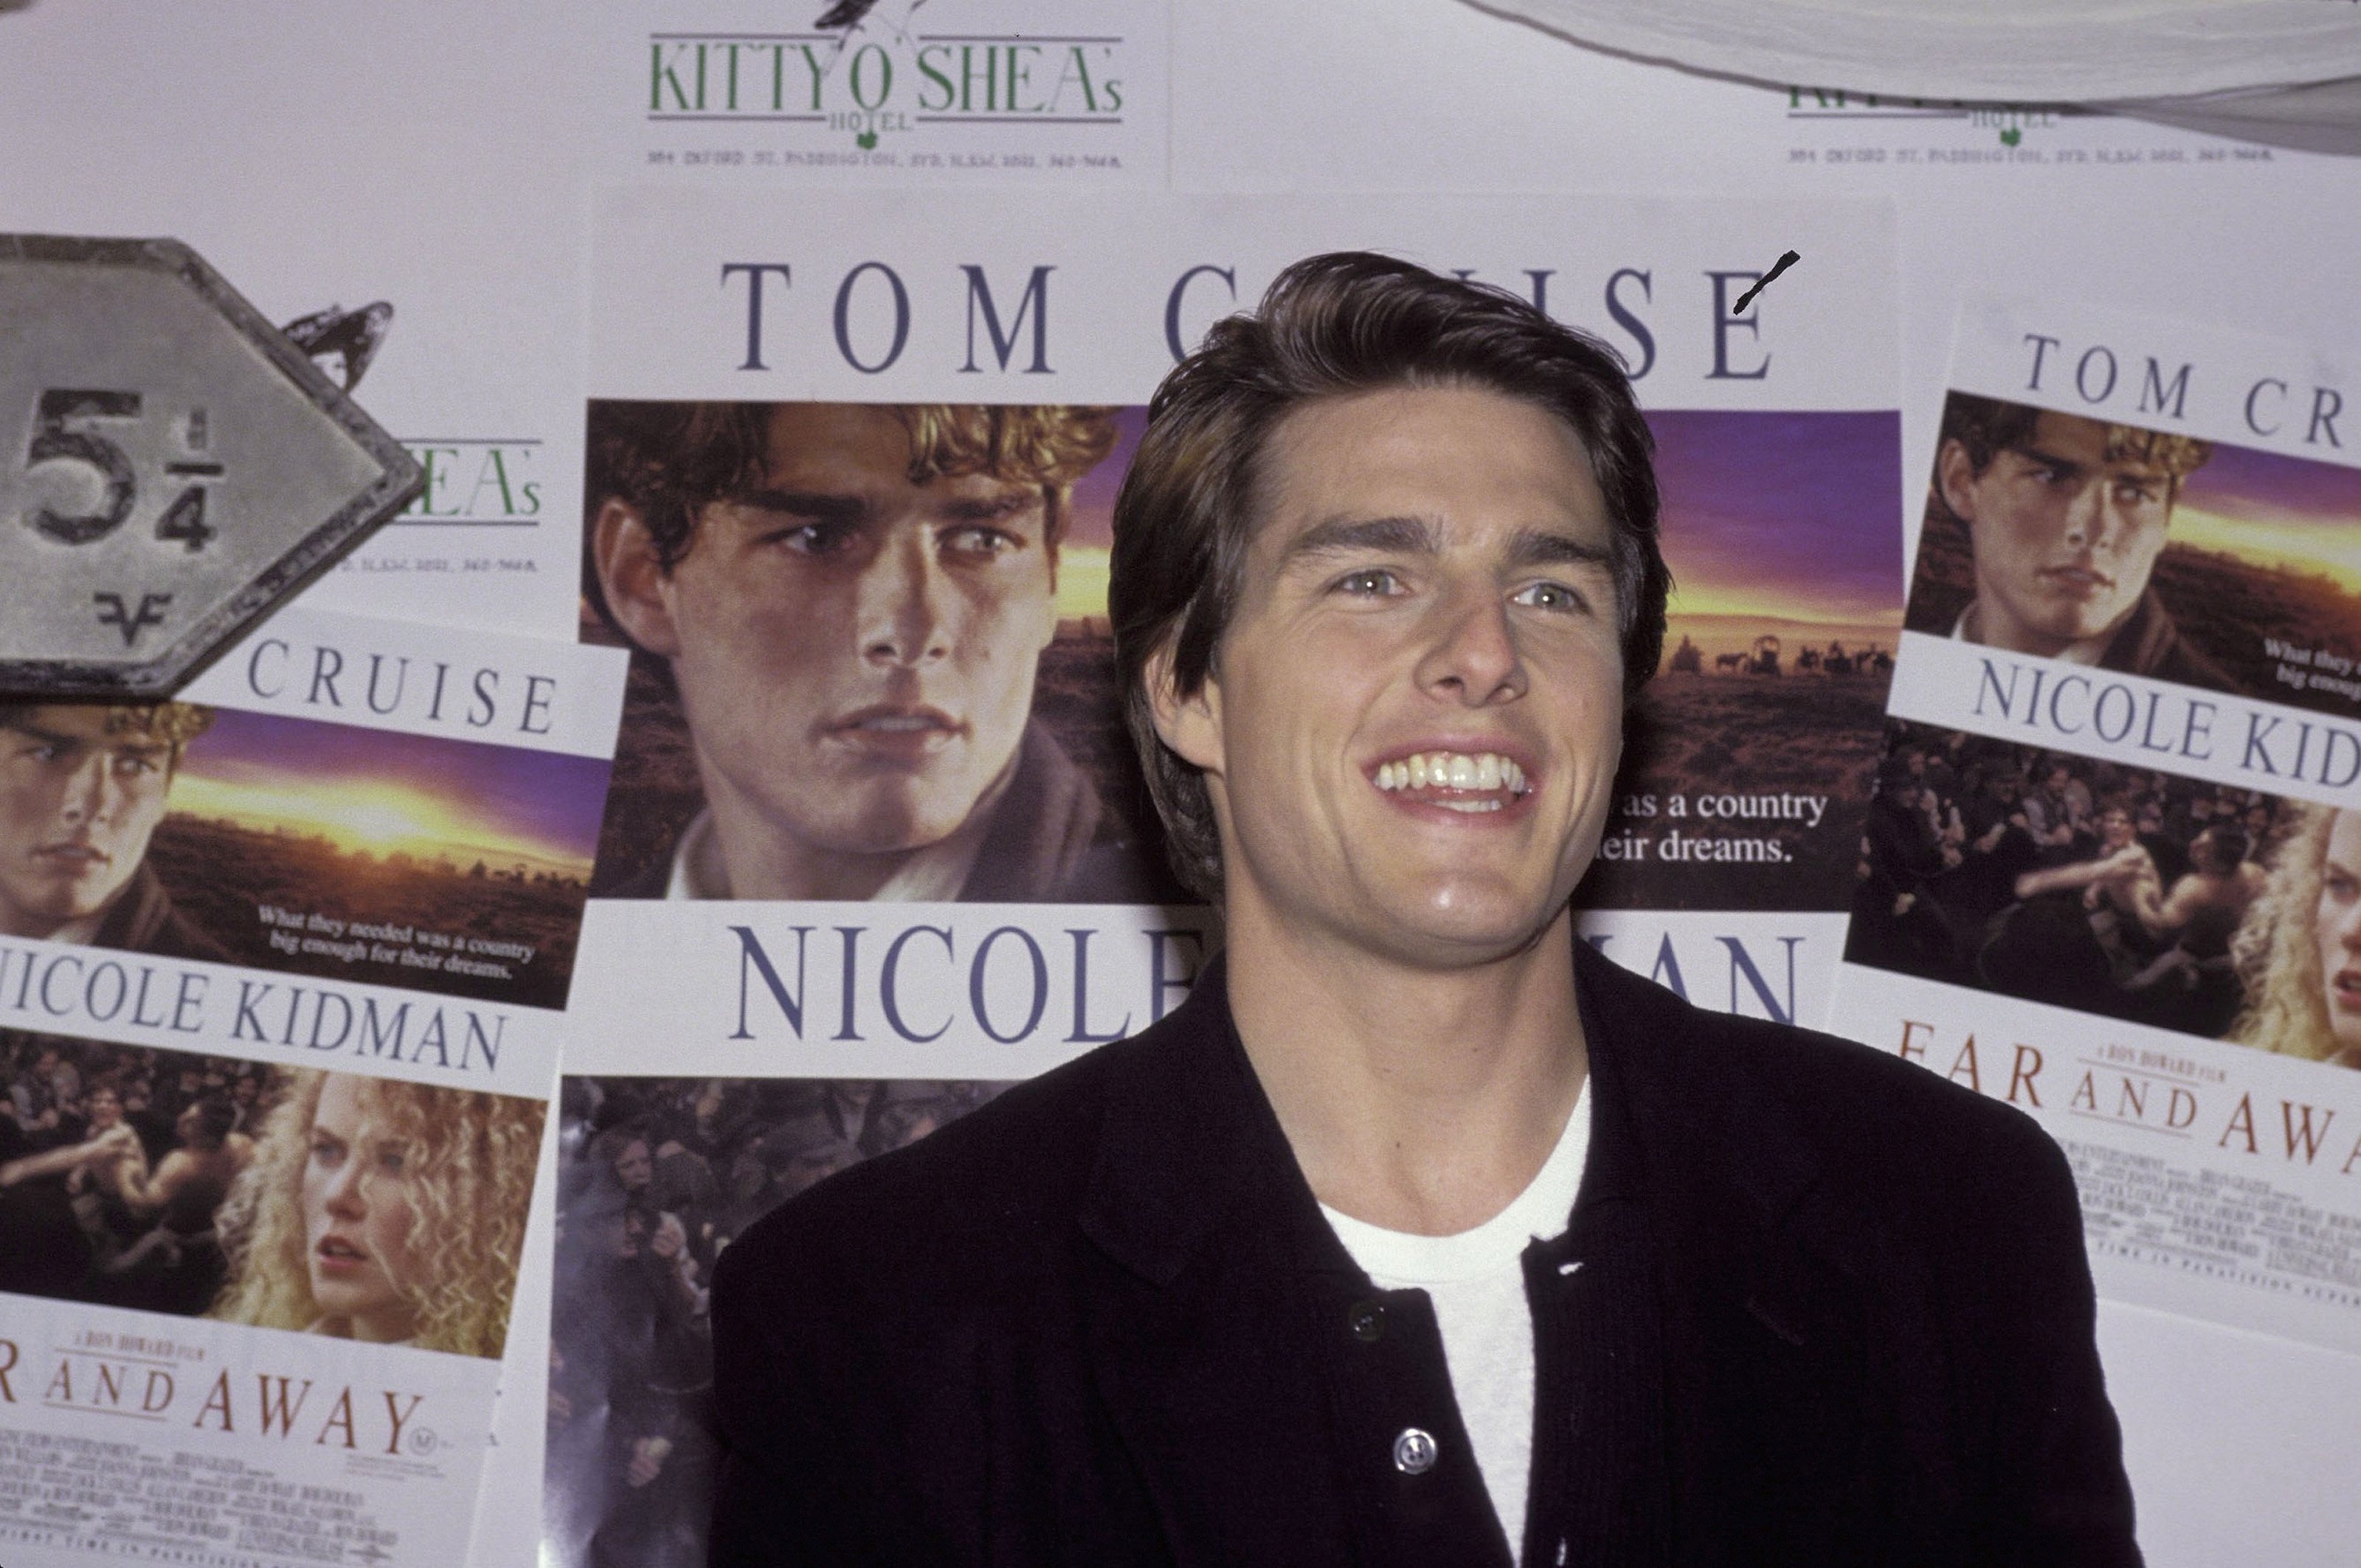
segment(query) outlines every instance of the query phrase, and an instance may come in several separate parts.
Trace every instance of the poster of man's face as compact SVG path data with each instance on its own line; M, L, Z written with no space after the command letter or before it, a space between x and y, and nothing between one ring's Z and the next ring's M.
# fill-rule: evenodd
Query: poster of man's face
M1036 703L1046 654L1062 642L1065 666L1096 661L1108 682L1103 603L1078 600L1065 572L1070 553L1101 553L1122 430L1118 411L1054 406L593 403L584 587L594 631L620 632L668 689L628 707L622 751L645 762L667 729L685 740L686 763L667 782L680 799L619 850L616 815L652 810L644 793L611 809L598 891L611 895L753 898L1075 898L1092 851L1125 838L1087 765L1120 741L1046 722ZM627 760L618 794L631 795Z
M80 927L94 927L125 894L146 859L151 836L164 816L181 736L169 718L148 707L48 704L0 707L0 932L17 937L71 939Z
M2043 411L2010 446L1984 450L1982 466L1968 442L1954 435L1940 447L1938 480L1944 501L1969 527L1977 595L1966 619L1973 640L2021 652L2056 655L2082 643L2103 645L2135 614L2164 543L2180 473L2147 443L2124 442L2103 422Z
M2361 469L1956 391L1946 397L1905 620L1909 630L2346 716L2361 715L2361 641L2348 629L2361 624L2361 580L2347 543L2361 514Z

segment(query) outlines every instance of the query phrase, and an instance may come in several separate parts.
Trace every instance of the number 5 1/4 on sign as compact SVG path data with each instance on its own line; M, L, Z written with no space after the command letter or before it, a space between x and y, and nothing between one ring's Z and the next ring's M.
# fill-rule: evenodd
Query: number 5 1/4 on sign
M316 366L192 250L178 242L0 235L0 695L75 697L166 696L207 658L412 499L424 484L419 466Z

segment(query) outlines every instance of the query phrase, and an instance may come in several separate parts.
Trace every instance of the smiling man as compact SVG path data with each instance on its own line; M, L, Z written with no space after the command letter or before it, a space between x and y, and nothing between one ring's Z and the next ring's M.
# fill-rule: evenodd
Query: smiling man
M181 916L146 860L151 836L166 812L170 786L184 746L211 725L211 710L185 703L116 705L0 703L0 935L149 951L171 957L225 959L224 951Z
M593 494L585 587L609 620L640 649L663 660L681 699L706 808L682 829L668 857L605 894L624 897L1126 901L1152 892L1089 780L1031 715L1038 659L1057 632L1056 567L1074 482L1108 454L1115 435L1109 411L1083 408L814 404L608 403L593 409Z
M1578 942L1570 902L1609 811L1626 701L1656 664L1666 597L1647 429L1609 353L1512 297L1360 254L1312 258L1283 272L1255 315L1224 322L1161 388L1117 508L1112 607L1131 724L1181 874L1223 906L1228 946L1173 1014L787 1203L721 1255L715 1282L716 1387L728 1449L712 1541L719 1568L779 1563L2122 1563L2137 1562L2070 1176L2057 1147L2021 1114L1861 1046L1695 1010Z
M1973 558L1976 596L1952 628L1955 636L1987 645L2221 690L2234 689L2224 674L2184 641L2150 585L2181 483L2212 455L2206 442L1954 392L1948 402L1936 470L1938 497L1967 531Z

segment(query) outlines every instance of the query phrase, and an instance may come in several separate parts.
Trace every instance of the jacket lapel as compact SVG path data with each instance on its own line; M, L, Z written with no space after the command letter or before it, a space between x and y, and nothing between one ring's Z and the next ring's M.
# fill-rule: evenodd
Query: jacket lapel
M1779 1086L1760 1077L1739 1029L1586 951L1576 968L1593 1070L1596 1198L1635 1198L1643 1212L1660 1292L1665 1520L1673 1561L1705 1564L1727 1558L1842 1563L1872 1555L1898 1499L1881 1495L1885 1477L1940 1462L1937 1455L1866 1452L1871 1432L1894 1434L1906 1443L1912 1397L1940 1398L1940 1367L1900 1364L1898 1343L1924 1344L1923 1336L1889 1333L1881 1301L1912 1298L1924 1288L1923 1264L1888 1249L1827 1182L1813 1141ZM1587 1177L1579 1212L1595 1200Z
M1083 1282L1090 1361L1105 1407L1146 1484L1177 1563L1345 1563L1350 1527L1334 1468L1330 1400L1305 1329L1307 1267L1352 1268L1319 1212L1231 1026L1219 959L1201 973L1189 1001L1137 1045L1139 1058L1113 1091L1080 1224L1098 1254Z

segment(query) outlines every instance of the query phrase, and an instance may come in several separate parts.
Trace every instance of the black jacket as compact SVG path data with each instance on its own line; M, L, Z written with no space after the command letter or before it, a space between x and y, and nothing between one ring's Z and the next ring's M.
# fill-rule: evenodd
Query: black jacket
M221 962L236 961L225 947L193 925L177 909L152 866L144 860L107 910L91 939L92 946L138 951L172 959Z
M767 1217L721 1256L714 1280L717 1388L728 1452L711 1540L716 1568L792 1563L1487 1563L1508 1559L1452 1398L1433 1314L1422 1291L1376 1293L1323 1220L1236 1039L1218 963L1161 1024L1020 1087L913 1147L859 1166ZM2059 1151L2028 1118L1894 1058L1823 1036L1701 1012L1577 946L1577 981L1593 1074L1593 1141L1569 1233L1525 1255L1536 1320L1536 1432L1525 1562L1534 1564L2136 1564L2130 1498L2093 1343L2093 1303L2072 1183ZM1412 1425L1434 1434L1442 1458L1422 1475L1395 1466L1394 1437Z
M2110 640L2097 663L2099 668L2133 674L2225 693L2239 693L2244 689L2186 641L2151 587L2142 595L2131 615Z

